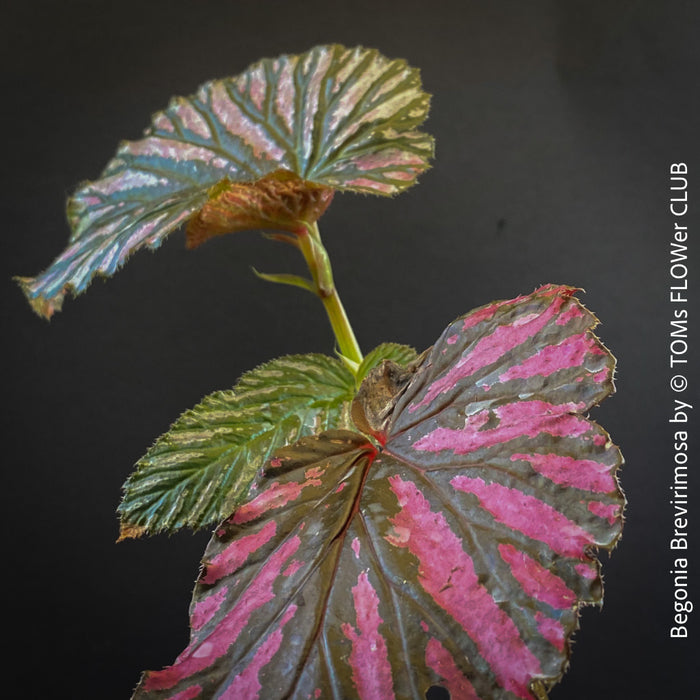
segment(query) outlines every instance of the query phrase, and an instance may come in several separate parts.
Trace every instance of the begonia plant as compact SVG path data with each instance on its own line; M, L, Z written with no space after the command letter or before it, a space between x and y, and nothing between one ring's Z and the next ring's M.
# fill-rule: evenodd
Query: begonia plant
M70 244L43 274L18 280L35 311L48 318L61 307L66 293L81 294L96 275L111 276L136 249L158 247L167 235L186 222L188 248L227 233L253 229L302 253L310 276L258 273L265 280L301 287L321 299L336 337L335 355L294 355L272 360L246 373L233 388L214 393L183 414L141 459L126 483L120 508L120 540L184 528L213 528L190 606L191 642L170 667L142 674L134 699L423 698L434 685L446 689L453 699L542 699L565 672L581 606L603 601L598 548L612 549L622 532L624 500L616 475L622 456L605 431L586 414L613 390L614 358L593 332L598 320L578 300L571 285L547 284L528 294L487 304L449 323L434 345L418 355L411 347L388 342L363 355L341 302L317 224L338 190L393 196L414 184L433 156L433 138L419 130L430 107L417 70L372 50L330 45L255 63L237 77L205 82L193 96L173 99L138 141L125 141L97 180L82 184L69 200Z

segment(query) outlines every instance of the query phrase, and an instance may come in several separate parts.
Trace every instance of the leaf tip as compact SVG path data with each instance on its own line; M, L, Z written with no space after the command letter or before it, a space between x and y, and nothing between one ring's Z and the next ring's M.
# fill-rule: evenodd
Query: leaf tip
M128 539L138 539L147 532L147 528L141 526L122 523L120 526L119 536L116 541L118 543Z
M23 277L17 276L13 278L18 284L25 296L33 311L38 315L49 321L54 313L61 310L65 294L64 290L49 298L38 292L34 289L37 285L37 278Z

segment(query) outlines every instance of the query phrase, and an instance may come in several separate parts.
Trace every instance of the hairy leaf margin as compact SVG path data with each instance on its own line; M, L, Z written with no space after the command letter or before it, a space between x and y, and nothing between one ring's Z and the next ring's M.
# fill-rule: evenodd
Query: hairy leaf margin
M121 522L121 539L165 531L172 532L187 526L195 530L214 525L227 515L244 498L257 471L275 450L304 436L334 428L349 426L349 404L354 392L354 378L338 359L320 354L282 356L244 374L233 389L213 393L182 415L139 461L124 485L124 497L118 509Z
M333 44L314 48L302 54L263 59L235 77L209 81L188 97L174 97L166 109L155 114L142 140L123 142L97 181L83 182L68 202L67 213L72 232L66 249L39 276L16 278L34 311L47 319L60 310L66 293L80 294L97 274L107 278L116 272L136 249L159 247L167 235L188 220L194 224L190 245L207 238L210 224L220 234L222 214L232 230L280 225L283 230L298 224L297 216L319 217L336 189L393 196L415 183L417 176L428 168L434 149L433 138L417 129L428 115L430 96L422 90L419 71L400 59L389 60L376 50ZM279 220L287 215L286 196L271 202L267 191L261 200L255 187L240 190L240 183L259 183L276 171L283 171L296 177L300 207L293 207L288 221ZM310 205L303 193L320 185L320 201ZM225 195L226 206L217 200L222 186L234 188ZM213 197L216 203L202 220L198 217Z

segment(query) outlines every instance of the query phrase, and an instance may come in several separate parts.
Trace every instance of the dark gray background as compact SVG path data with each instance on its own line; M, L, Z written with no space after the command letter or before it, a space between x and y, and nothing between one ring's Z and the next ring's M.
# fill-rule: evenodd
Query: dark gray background
M5 676L22 684L21 697L127 698L143 669L168 665L187 643L187 605L207 536L183 534L115 545L120 486L144 450L185 409L213 390L230 387L242 372L280 354L332 350L332 338L319 303L308 294L255 280L248 266L267 271L301 269L286 249L250 233L220 238L190 254L176 232L157 254L138 253L114 279L97 283L48 324L33 315L9 277L38 273L60 252L68 237L63 201L80 180L97 177L121 139L137 137L172 94L189 94L206 79L238 73L259 57L303 51L318 43L364 44L419 67L434 102L426 128L438 139L435 165L412 190L393 200L340 194L320 224L342 296L364 350L388 339L426 348L452 318L488 301L528 292L543 282L564 282L586 288L585 302L603 321L598 333L619 359L618 394L594 412L627 456L622 479L629 501L625 534L609 562L605 554L606 608L584 610L570 672L552 694L553 699L689 698L700 638L700 611L691 616L690 640L671 642L672 598L668 487L672 478L668 349L669 163L684 161L690 166L692 284L700 284L698 100L698 11L694 2L324 2L202 2L18 2L4 13L3 63L2 314L5 359L4 524L5 635L11 651ZM698 478L693 476L693 595L698 597ZM690 315L694 329L690 390L698 397L698 293ZM692 465L699 465L696 419Z

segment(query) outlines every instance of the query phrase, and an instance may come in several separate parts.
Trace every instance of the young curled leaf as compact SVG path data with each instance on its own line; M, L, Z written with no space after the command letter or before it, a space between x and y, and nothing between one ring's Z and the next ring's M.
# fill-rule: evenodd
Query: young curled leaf
M67 211L72 231L68 246L46 271L34 278L17 278L36 313L48 318L60 308L66 293L81 294L95 275L111 276L134 251L144 247L157 248L168 234L192 218L189 237L190 246L223 231L263 226L290 229L288 210L290 182L294 183L292 219L313 223L328 205L334 189L393 195L414 184L418 175L428 168L433 151L433 138L417 130L428 114L429 96L422 91L419 73L401 60L389 60L374 49L320 46L302 54L262 60L235 77L205 82L192 97L174 97L165 111L156 113L142 140L123 142L97 181L83 183L69 201ZM282 170L284 177L270 177Z
M334 189L303 180L288 171L278 170L253 183L233 183L225 181L214 187L206 204L187 224L187 248L195 248L213 236L239 231L254 229L272 229L297 233L304 230L305 225L316 222L331 203Z
M191 606L191 642L170 668L144 674L134 696L138 700L193 698L245 698L424 699L429 686L442 685L457 699L540 700L565 671L581 605L602 601L602 586L595 548L611 549L621 534L624 498L615 477L622 457L605 432L584 414L613 390L614 359L592 332L597 320L574 298L572 288L549 285L529 295L484 306L450 324L432 349L413 366L383 413L384 428L376 442L357 432L331 431L305 438L275 453L246 499L216 531L207 549ZM387 387L381 377L404 376L381 365L365 381ZM360 407L367 416L372 392L367 390Z
M356 380L359 386L369 373L373 369L382 363L382 361L387 360L404 367L416 360L417 354L414 348L401 344L388 342L381 344L366 354L358 370Z

